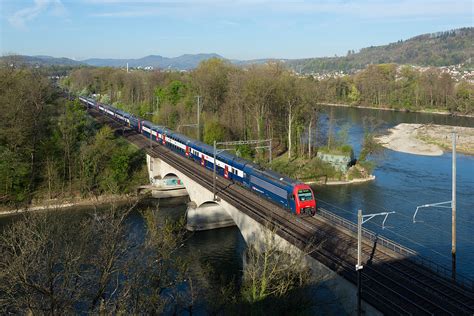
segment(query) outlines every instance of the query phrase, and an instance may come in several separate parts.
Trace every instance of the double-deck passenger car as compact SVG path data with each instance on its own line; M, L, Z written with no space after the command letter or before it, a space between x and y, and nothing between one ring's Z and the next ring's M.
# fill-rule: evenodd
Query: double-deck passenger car
M238 157L227 151L216 153L216 161L214 161L214 148L204 143L175 132L163 126L155 125L148 121L138 118L131 114L109 105L102 104L90 98L79 97L80 101L90 108L94 108L106 115L112 117L140 133L151 140L165 146L180 155L188 158L205 168L213 170L215 163L217 175L239 184L275 203L295 214L305 214L314 215L316 211L316 203L313 192L309 186L293 179L286 177L272 171L263 169L254 163Z

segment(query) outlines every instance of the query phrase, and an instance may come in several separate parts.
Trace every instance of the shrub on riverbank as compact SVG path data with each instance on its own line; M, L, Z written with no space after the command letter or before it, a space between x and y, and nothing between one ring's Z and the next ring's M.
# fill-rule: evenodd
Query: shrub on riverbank
M357 163L348 169L348 171L344 173L338 170L331 164L323 161L317 157L311 159L301 158L288 159L286 155L275 158L268 166L273 170L294 179L306 182L333 180L342 181L348 181L358 179L366 179L370 177L376 165L371 161L357 161Z
M303 158L288 159L287 155L282 155L282 156L275 158L269 166L275 171L288 176L289 177L303 181L314 181L322 178L335 179L340 180L343 175L340 171L338 171L330 164L323 161L316 157L311 159Z

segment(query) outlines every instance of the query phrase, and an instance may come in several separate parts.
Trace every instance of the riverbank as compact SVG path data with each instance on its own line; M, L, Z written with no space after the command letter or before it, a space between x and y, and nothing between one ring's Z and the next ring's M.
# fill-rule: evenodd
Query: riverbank
M442 155L444 151L452 150L452 131L457 131L457 144L456 148L458 152L464 153L470 155L474 155L474 128L464 127L456 127L443 125L423 124L412 124L402 123L389 130L389 134L376 137L376 141L383 146L395 151L419 155L434 156L438 156Z
M375 180L376 177L373 175L368 176L370 177L348 180L327 180L326 182L314 181L309 181L305 182L305 184L312 185L320 185L335 186L340 185L357 184L369 182Z
M431 114L451 116L457 117L461 117L474 118L474 114L470 114L452 113L447 111L431 110L410 110L402 109L388 108L378 107L359 105L341 104L335 103L320 103L320 105L329 106L340 107L360 109L364 109L379 110L396 112L411 113L418 113Z
M63 210L68 208L87 207L95 207L107 205L120 205L136 201L139 197L132 195L102 195L102 196L91 198L80 198L58 199L40 201L25 207L14 209L4 207L0 208L0 216L18 214L26 212L50 210Z

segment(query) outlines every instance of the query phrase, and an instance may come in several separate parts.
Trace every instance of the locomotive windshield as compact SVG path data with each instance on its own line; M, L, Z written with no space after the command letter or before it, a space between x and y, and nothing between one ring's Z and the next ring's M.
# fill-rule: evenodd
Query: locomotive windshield
M309 189L303 189L298 191L298 197L300 201L308 201L313 200L313 198L312 191Z

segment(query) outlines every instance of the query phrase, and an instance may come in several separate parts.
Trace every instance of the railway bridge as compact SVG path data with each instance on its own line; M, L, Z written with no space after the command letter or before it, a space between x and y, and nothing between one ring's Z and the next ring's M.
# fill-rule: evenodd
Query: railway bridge
M258 243L269 225L276 228L275 237L282 246L293 251L310 248L312 242L316 245L306 257L307 262L311 267L316 277L337 296L338 300L348 314L356 314L357 273L355 272L357 240L355 225L323 209L319 209L316 216L295 216L238 185L220 177L216 181L217 200L212 193L213 181L212 172L172 152L164 146L152 143L142 135L132 130L124 129L120 123L89 108L89 113L99 122L109 125L130 142L146 151L148 168L151 177L178 177L184 184L192 201L188 206L188 227L195 230L232 225L237 225L247 243ZM364 230L362 248L363 266L362 287L363 311L367 315L474 315L474 281L460 276L453 281L449 270L422 258L415 252L396 243Z

